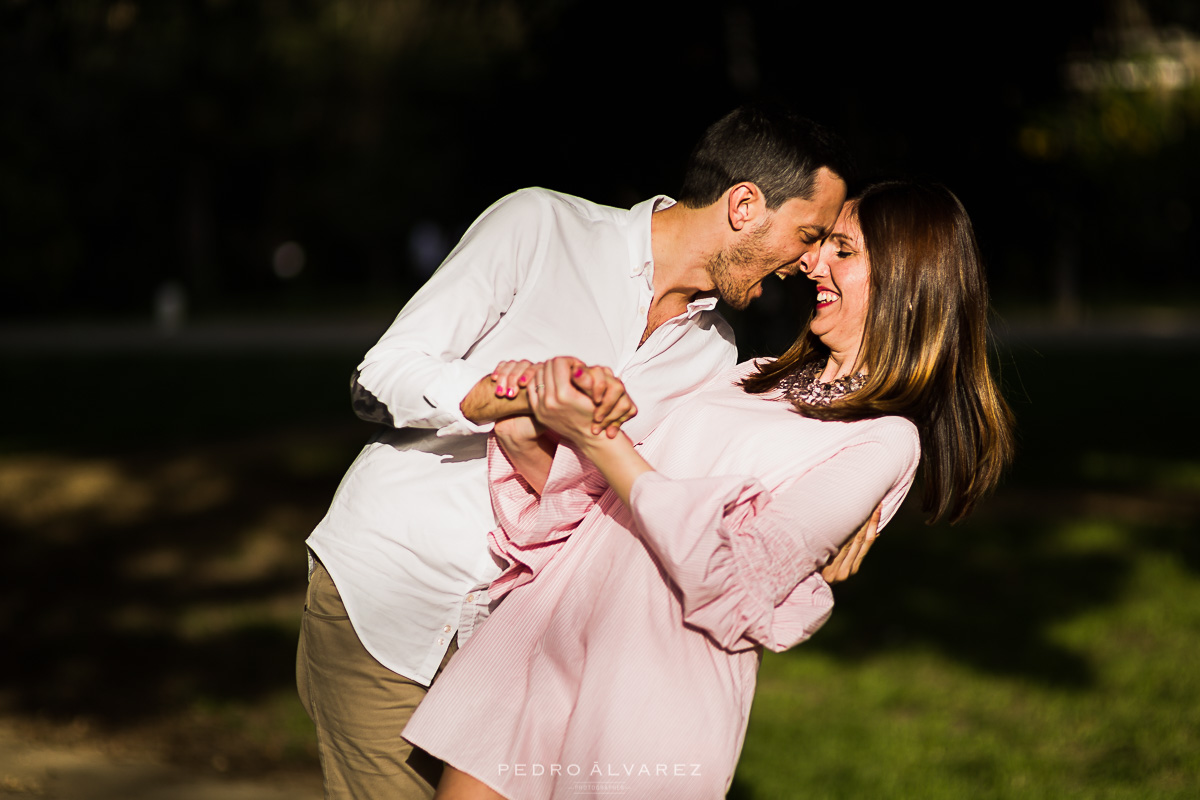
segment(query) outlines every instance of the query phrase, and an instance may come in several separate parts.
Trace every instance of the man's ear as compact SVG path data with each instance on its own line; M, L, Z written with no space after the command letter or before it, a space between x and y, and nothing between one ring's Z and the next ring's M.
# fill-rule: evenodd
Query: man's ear
M728 206L728 219L731 228L736 231L741 231L756 219L763 215L767 211L765 199L760 189L752 182L744 181L732 186L726 194Z

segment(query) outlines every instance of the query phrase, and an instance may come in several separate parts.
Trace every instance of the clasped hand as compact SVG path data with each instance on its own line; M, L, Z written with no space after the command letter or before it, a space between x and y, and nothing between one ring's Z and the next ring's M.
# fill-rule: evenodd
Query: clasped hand
M598 436L603 432L614 439L623 424L636 415L637 409L621 381L606 366L588 366L577 358L562 356L539 363L524 361L506 361L498 364L492 375L497 397L514 397L520 389L526 390L530 407L536 421L558 434L576 442L589 435Z

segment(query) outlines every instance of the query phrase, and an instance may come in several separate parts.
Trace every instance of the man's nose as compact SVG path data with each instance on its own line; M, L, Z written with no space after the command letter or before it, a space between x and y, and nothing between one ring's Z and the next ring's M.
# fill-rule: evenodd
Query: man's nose
M828 274L828 269L824 261L821 257L822 251L818 250L807 255L801 261L801 269L805 275L811 279L815 280Z
M801 257L799 263L800 271L807 276L814 268L819 259L820 249L815 247L810 247Z

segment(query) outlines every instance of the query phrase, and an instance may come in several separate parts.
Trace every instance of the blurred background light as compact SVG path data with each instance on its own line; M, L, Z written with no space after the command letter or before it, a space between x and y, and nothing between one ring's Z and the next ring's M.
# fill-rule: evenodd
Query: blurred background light
M279 245L274 251L272 261L273 269L277 277L283 280L288 280L298 277L303 270L307 259L304 249L297 243L293 241L288 241Z

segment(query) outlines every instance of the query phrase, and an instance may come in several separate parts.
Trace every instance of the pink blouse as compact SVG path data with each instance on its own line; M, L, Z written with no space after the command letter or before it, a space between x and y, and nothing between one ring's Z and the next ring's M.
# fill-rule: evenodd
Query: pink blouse
M810 637L829 616L834 598L817 571L882 501L882 526L891 519L912 482L920 451L916 429L909 421L893 417L849 423L823 422L801 417L785 403L747 394L733 384L746 370L745 364L672 413L638 448L656 470L636 479L628 509L572 445L559 445L541 497L531 490L493 440L488 446L492 499L499 526L490 536L494 554L508 566L490 589L493 598L504 598L490 619L451 661L404 731L404 737L510 798L568 798L594 791L595 768L624 796L687 800L724 797L735 769L753 696L760 646L781 651Z

